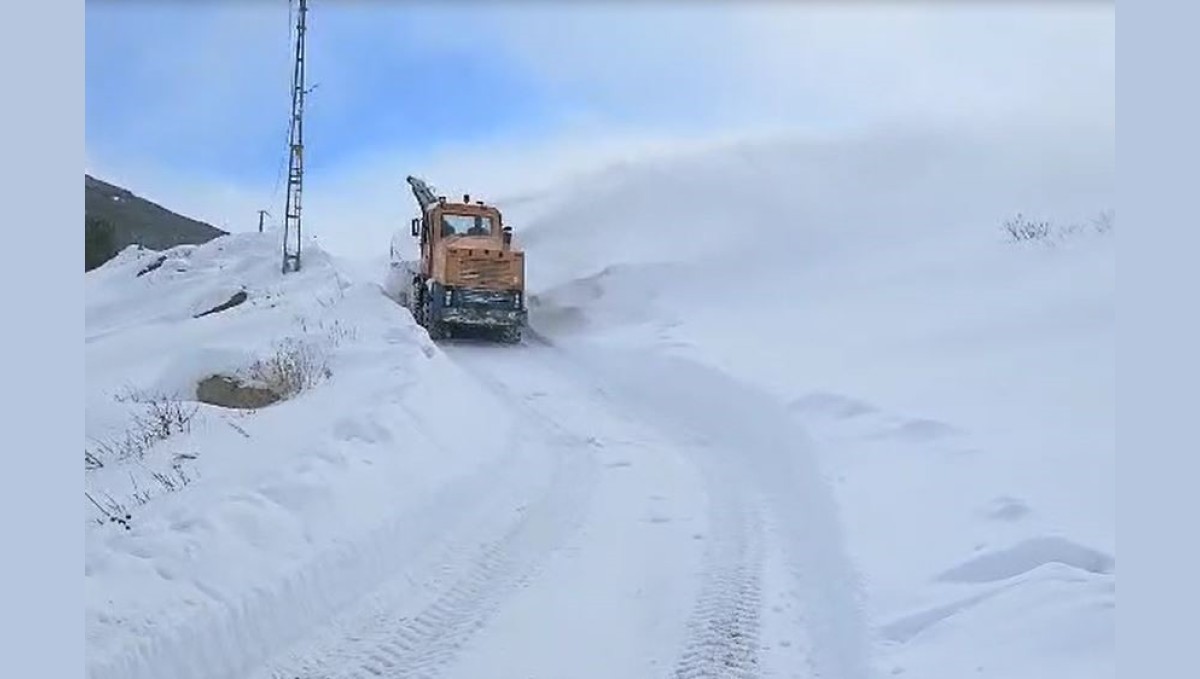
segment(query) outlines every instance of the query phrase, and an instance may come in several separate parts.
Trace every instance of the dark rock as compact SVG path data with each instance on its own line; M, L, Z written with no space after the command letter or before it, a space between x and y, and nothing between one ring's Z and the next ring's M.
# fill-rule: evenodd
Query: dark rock
M248 294L244 291L240 291L233 295L230 299L223 303L196 315L192 318L198 318L223 311L238 306L247 300Z
M222 407L248 410L261 408L279 402L283 398L269 389L243 384L235 378L223 375L212 375L198 383L195 396L201 402Z
M137 277L140 277L155 270L156 270L162 266L166 260L166 256L160 256L151 263L137 273Z

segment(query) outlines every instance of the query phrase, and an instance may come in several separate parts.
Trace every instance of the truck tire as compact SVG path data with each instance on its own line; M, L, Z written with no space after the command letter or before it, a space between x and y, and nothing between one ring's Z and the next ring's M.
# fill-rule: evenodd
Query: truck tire
M426 296L424 293L424 286L420 279L414 279L412 285L409 297L409 308L414 318L418 325L425 327L428 321L428 313Z
M447 327L441 321L431 320L426 327L429 336L431 340L441 340L446 339L450 336Z
M520 326L515 325L513 326L507 326L501 329L500 334L501 341L507 344L518 344L521 342L522 330Z

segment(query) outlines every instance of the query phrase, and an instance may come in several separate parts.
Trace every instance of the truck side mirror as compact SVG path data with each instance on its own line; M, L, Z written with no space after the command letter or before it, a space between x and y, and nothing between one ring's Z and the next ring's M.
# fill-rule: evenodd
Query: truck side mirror
M417 237L419 233L419 218L413 218L411 221L411 234L413 237Z
M503 243L510 246L512 238L512 229L509 225L502 228L502 233Z

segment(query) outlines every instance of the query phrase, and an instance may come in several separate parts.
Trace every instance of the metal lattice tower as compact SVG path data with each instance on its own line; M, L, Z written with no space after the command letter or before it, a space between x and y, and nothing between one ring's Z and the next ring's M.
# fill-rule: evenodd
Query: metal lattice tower
M290 155L284 221L282 272L299 271L301 263L301 202L303 178L303 115L305 91L305 41L307 0L299 0L299 10L296 28L291 121L289 136Z

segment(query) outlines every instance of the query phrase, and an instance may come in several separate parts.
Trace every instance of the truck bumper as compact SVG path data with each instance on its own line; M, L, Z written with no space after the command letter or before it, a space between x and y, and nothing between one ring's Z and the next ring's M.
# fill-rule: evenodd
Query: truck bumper
M441 322L457 325L483 327L502 327L518 325L524 325L526 318L526 311L522 309L503 309L491 307L442 307L440 314Z
M435 282L432 287L432 310L434 318L447 325L487 328L498 328L523 326L526 320L527 311L521 301L521 293L517 291L490 291L465 288L446 288Z

